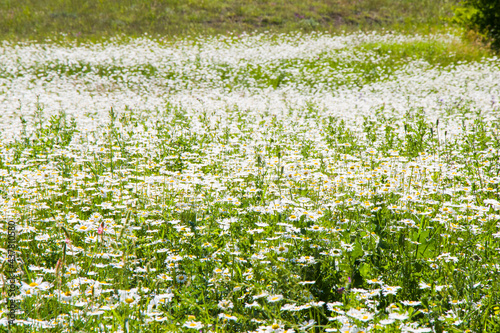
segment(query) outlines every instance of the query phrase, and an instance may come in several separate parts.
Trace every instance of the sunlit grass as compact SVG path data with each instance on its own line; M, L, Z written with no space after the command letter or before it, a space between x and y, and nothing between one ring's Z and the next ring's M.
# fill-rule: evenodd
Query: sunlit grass
M7 0L0 3L0 39L15 39L20 40L33 39L42 40L47 39L96 40L113 37L119 34L137 37L147 33L151 36L180 36L235 33L258 31L286 32L295 31L357 31L361 29L391 29L411 31L419 30L429 32L429 29L439 29L447 24L446 19L451 16L453 6L459 1L431 0L412 1L406 0L368 0L355 2L343 0L322 0L264 1L260 0L244 1L236 1L206 0L202 1L148 0L106 1L90 0L83 2L76 0Z

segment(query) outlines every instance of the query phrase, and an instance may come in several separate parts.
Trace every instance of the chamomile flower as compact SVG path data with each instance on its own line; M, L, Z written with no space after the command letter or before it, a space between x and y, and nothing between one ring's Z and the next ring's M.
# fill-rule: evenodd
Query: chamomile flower
M283 295L270 295L269 297L268 295L267 301L271 303L274 303L282 300L283 299Z
M184 323L183 327L185 327L189 329L193 329L198 330L202 329L205 326L200 322L198 322L190 320Z

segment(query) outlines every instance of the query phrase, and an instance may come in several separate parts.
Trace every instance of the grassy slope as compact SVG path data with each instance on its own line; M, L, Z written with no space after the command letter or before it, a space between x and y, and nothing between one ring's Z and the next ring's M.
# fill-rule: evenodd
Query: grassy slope
M0 4L0 39L20 40L52 38L62 33L71 38L95 39L122 34L133 36L141 35L145 33L164 36L179 36L248 31L262 31L285 32L293 30L309 31L314 30L331 30L378 29L383 27L389 29L410 31L432 29L442 27L444 22L443 18L450 16L452 7L458 0L304 0L110 0L2 0Z

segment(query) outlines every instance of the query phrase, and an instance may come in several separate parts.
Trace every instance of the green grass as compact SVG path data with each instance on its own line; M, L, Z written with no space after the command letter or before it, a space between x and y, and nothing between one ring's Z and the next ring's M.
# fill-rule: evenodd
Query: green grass
M0 4L0 39L23 40L30 39L61 38L61 34L72 39L97 39L123 34L129 36L141 35L145 33L170 37L177 36L216 34L231 32L271 31L278 32L324 30L336 31L340 30L377 29L383 28L408 31L436 29L446 25L445 18L450 17L453 6L458 0L424 0L420 1L402 0L374 0L358 1L336 0L296 0L254 1L232 0L226 1L214 0L90 0L2 0Z
M410 59L420 59L426 61L431 65L442 66L446 66L460 62L479 61L482 57L487 57L491 55L489 51L483 48L474 47L466 43L458 42L445 43L437 41L420 41L422 42L390 43L369 43L359 46L364 51L370 51L380 56L386 56L388 66L398 65L406 62Z

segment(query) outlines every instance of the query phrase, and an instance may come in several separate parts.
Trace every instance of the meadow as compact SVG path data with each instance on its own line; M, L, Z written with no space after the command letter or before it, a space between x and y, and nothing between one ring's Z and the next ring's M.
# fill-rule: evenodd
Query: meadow
M500 196L500 59L480 48L466 47L454 33L405 34L384 31L342 33L232 34L170 41L152 37L112 38L100 43L69 41L63 43L4 41L0 48L0 197L2 293L7 295L8 221L16 225L14 281L18 291L13 299L20 306L10 332L350 332L498 332L500 328ZM0 332L8 331L8 300L4 296L0 302Z
M317 30L325 31L350 31L387 29L413 31L418 30L430 32L448 24L444 20L452 16L455 5L460 4L460 0L365 0L359 1L337 0L153 0L66 0L2 0L0 4L0 39L19 40L69 39L78 41L99 40L122 35L139 37L146 33L153 36L160 36L170 38L203 35L227 34L229 32L239 33L251 31L263 32L268 31L276 33L295 31L309 32Z

